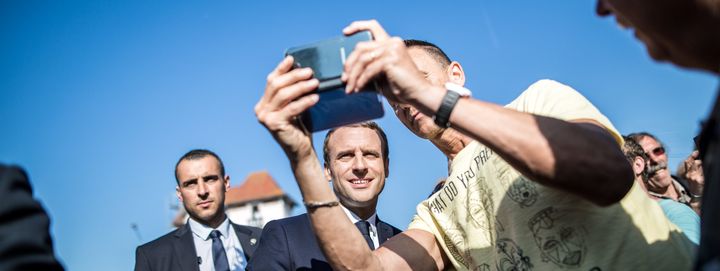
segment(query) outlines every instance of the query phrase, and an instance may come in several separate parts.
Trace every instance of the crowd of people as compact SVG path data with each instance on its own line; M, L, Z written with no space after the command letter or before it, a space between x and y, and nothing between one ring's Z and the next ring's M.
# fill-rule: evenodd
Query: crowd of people
M720 270L720 167L715 156L720 155L719 106L717 100L697 140L697 149L680 164L675 176L670 173L667 150L659 137L645 131L621 135L609 119L579 92L570 86L548 79L533 82L506 106L486 102L464 87L467 77L460 62L454 61L433 43L390 36L377 21L355 21L343 30L344 35L370 30L375 40L359 43L346 60L342 77L348 95L361 90L365 85L378 82L378 91L387 98L397 118L415 135L432 143L447 159L447 177L442 182L426 181L430 197L418 203L416 213L404 232L381 220L376 205L391 169L387 135L374 121L333 128L327 133L323 145L323 164L317 158L311 135L299 125L297 116L318 102L317 82L309 68L294 68L292 57L285 57L267 77L266 91L254 109L258 120L267 129L286 154L308 213L270 222L262 229L234 224L225 214L224 200L230 179L219 156L210 150L196 149L180 157L175 167L176 193L190 217L185 225L136 249L135 270L559 270ZM720 75L720 0L598 0L598 15L614 15L621 26L633 28L653 58ZM0 270L63 270L54 258L43 209L32 200L26 178L19 169L0 167L1 190L34 214L22 219L4 220L2 227L37 227L29 240L0 238ZM10 258L22 248L37 255ZM0 214L11 212L0 208Z
M374 80L382 82L380 91L390 102L399 120L416 135L433 143L448 159L448 176L429 198L417 204L417 212L407 230L390 239L378 249L368 249L339 206L336 194L324 184L322 170L315 158L311 137L296 125L295 116L318 102L318 96L311 93L318 83L310 70L292 69L292 58L285 58L269 76L265 94L255 107L256 115L286 153L301 191L316 238L329 264L336 269L441 270L448 268L463 270L516 270L543 269L615 270L620 269L717 270L720 266L718 243L716 199L718 191L714 178L718 178L713 157L718 150L715 119L719 109L714 109L699 138L698 150L684 161L679 176L673 177L668 170L666 150L657 137L643 131L623 137L606 117L576 90L552 80L542 80L532 84L508 105L502 106L470 98L463 87L466 77L460 64L447 57L440 48L430 43L390 37L377 21L357 21L342 30L346 35L369 30L376 40L358 45L346 61L342 79L347 85L346 91L352 94ZM621 26L633 29L655 59L671 61L681 66L720 74L720 3L716 1L609 1L598 1L597 11L601 16L614 15Z

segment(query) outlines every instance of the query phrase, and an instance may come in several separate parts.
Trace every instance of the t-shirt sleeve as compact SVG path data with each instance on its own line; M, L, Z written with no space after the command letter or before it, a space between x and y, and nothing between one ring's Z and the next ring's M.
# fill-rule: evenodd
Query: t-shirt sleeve
M432 216L428 207L427 206L427 200L426 200L419 203L416 208L416 213L413 217L407 229L417 229L429 232L434 234L435 233L434 229L431 225L433 224L432 220Z
M544 79L534 83L525 90L521 95L505 107L520 111L537 115L556 118L562 120L568 121L588 119L596 121L602 125L614 138L621 145L623 142L621 135L609 120L593 104L577 91L568 86L553 80Z

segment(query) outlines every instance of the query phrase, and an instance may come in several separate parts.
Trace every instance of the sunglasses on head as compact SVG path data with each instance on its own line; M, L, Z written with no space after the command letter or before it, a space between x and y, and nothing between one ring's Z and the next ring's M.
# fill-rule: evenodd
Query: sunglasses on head
M659 147L657 147L651 150L650 153L651 153L655 156L659 156L665 154L665 148L661 146Z

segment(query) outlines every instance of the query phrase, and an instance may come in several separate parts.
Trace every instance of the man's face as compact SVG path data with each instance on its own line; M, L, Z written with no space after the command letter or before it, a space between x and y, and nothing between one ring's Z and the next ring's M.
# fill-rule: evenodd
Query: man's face
M695 52L703 42L705 33L692 32L688 29L696 29L689 26L698 15L693 1L677 0L597 0L597 13L601 16L615 15L617 21L623 28L634 29L636 37L646 45L649 54L656 60L669 60L683 67L708 68L702 66L703 59L697 59Z
M442 133L443 129L435 124L432 118L421 113L415 108L409 105L390 102L397 117L404 125L416 135L425 139L431 139L436 137ZM424 74L426 79L432 84L438 86L443 86L449 79L447 72L431 55L421 48L411 47L408 52L418 69Z
M210 225L218 221L217 220L223 218L225 193L229 188L229 176L222 176L219 164L216 158L210 156L206 156L202 158L191 160L184 159L178 164L177 173L179 184L176 190L178 198L182 201L185 209L192 218L201 223L206 225Z
M648 182L648 188L664 188L669 187L672 183L672 178L670 173L667 169L668 158L664 148L661 144L652 138L646 136L641 138L638 142L646 153L649 159L648 164L650 176Z
M384 160L381 145L381 141L377 133L373 129L362 127L343 127L335 131L331 136L328 142L328 162L325 166L325 173L327 180L332 180L334 191L344 205L350 207L375 207L379 195L383 189L386 176L388 163Z

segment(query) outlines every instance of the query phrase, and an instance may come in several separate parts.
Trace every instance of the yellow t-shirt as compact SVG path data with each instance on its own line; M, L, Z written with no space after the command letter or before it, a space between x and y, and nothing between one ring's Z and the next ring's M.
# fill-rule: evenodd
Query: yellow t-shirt
M675 225L668 221L658 204L648 198L642 189L634 185L620 202L607 207L600 207L575 195L530 181L509 165L490 149L473 141L459 153L451 164L451 174L442 188L417 206L417 213L408 228L425 230L435 235L454 267L459 270L557 270L562 269L585 270L690 270L694 247ZM541 80L532 85L507 107L519 111L566 120L591 119L600 123L621 143L622 139L611 123L586 99L572 88L550 80Z

